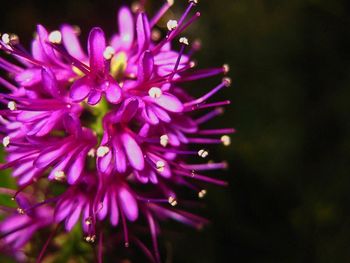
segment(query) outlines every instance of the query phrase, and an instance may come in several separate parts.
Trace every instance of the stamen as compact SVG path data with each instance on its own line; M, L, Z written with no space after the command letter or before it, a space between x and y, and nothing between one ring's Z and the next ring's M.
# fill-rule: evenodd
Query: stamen
M97 156L99 157L103 157L108 153L109 153L110 150L109 147L105 146L100 146L99 148L98 146L97 152Z
M169 31L171 31L175 29L176 27L177 29L178 24L177 20L169 20L167 23L167 27Z
M93 221L92 222L92 217L89 217L85 219L85 224L89 226L90 225L91 225Z
M221 140L224 146L229 146L231 144L231 140L229 136L227 135L223 135L221 138Z
M200 198L204 198L207 193L208 192L204 189L202 190L198 193L198 197Z
M172 206L176 206L177 204L177 200L172 196L171 195L168 199L169 204Z
M223 66L223 70L224 74L227 74L230 70L230 68L228 64L224 64Z
M166 135L162 135L160 138L160 144L164 147L166 147L167 146L169 142L169 138L168 135L164 134Z
M51 32L48 37L49 42L53 43L54 44L61 44L62 40L62 35L60 31L56 30L56 31Z
M113 56L115 53L115 49L113 47L109 46L107 46L104 51L103 55L106 60L110 60Z
M22 208L18 208L16 209L18 213L18 214L23 215L25 214L25 212Z
M156 167L158 172L163 172L165 167L165 165L164 161L159 160L158 162L157 160Z
M13 111L17 110L17 106L16 102L12 101L10 101L9 103L8 101L7 107L12 111Z
M6 43L6 45L10 44L10 35L8 33L4 33L2 36L2 38L1 38L5 45Z
M94 243L96 239L96 235L89 235L85 237L85 241L89 243Z
M8 136L4 137L2 143L4 147L8 147L10 143L10 138L11 137Z
M150 28L154 27L164 15L174 3L174 1L172 0L167 0L157 13L155 15L150 22Z
M65 171L56 171L54 174L54 176L55 180L61 182L66 180L66 176L64 172Z
M224 108L220 107L219 107L197 119L195 122L198 124L201 124L206 122L217 116L222 115L224 112Z
M96 151L93 147L92 149L90 149L87 155L92 158L94 158L96 155Z
M206 158L209 154L209 152L207 151L208 150L202 149L198 151L198 155L203 158Z
M156 87L151 87L153 88L149 89L148 93L150 97L155 98L159 98L162 94L162 90L160 88Z
M189 44L189 42L187 38L185 37L181 37L179 40L180 43L183 44L184 44L188 46Z

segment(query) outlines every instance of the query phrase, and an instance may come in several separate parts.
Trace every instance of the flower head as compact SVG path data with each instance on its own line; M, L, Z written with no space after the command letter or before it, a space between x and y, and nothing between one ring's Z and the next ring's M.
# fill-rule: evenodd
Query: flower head
M141 216L148 222L153 241L155 261L159 261L156 221L169 218L197 227L206 223L205 219L175 208L181 200L181 194L174 191L180 186L192 189L202 199L207 191L194 180L226 186L226 182L204 175L206 171L227 168L226 162L188 163L187 155L203 160L210 154L204 147L209 144L230 145L230 138L227 134L235 132L232 128L218 129L202 129L202 124L223 113L222 107L230 101L209 102L214 95L231 84L231 79L224 77L219 84L199 98L195 98L182 87L184 83L228 73L228 66L208 69L195 69L196 65L191 59L200 46L195 41L193 45L181 34L200 16L199 12L188 18L198 1L190 1L186 11L178 20L172 19L168 21L166 35L162 40L155 30L160 19L172 5L174 1L167 1L151 20L144 14L142 5L134 12L124 6L118 13L119 30L109 40L101 28L95 27L90 32L86 49L81 46L76 28L65 23L60 29L50 32L39 24L36 36L32 43L31 53L24 51L17 37L3 33L0 48L18 60L16 64L0 57L0 67L14 77L10 79L0 78L0 84L8 90L0 94L0 100L5 106L1 111L0 125L1 138L7 153L7 161L0 165L1 169L11 168L20 188L16 196L30 186L43 193L47 201L31 205L16 198L20 211L31 211L23 216L16 214L4 221L0 226L0 232L11 229L5 241L17 249L26 243L33 232L42 227L63 222L67 233L80 221L87 242L98 240L104 220L114 227L122 226L126 246L132 240L139 244L134 235L128 232L128 224L135 224ZM46 190L54 188L58 183L65 187L64 192L58 195ZM48 187L38 184L39 180L49 180ZM16 239L23 231L27 231L26 238ZM171 47L175 43L179 48Z

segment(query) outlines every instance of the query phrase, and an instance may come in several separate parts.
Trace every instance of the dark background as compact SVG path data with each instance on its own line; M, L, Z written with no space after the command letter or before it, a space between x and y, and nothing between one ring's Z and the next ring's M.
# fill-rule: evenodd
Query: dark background
M183 227L176 235L166 233L162 240L168 245L168 262L200 263L213 262L350 262L350 232L349 191L350 181L349 168L350 140L349 134L350 62L350 34L349 1L319 0L232 0L204 1L198 7L203 16L187 34L191 40L196 37L202 38L203 48L197 57L200 67L220 66L224 63L230 63L233 86L221 93L217 98L229 98L232 102L225 115L215 122L215 126L234 126L238 131L232 138L232 147L220 148L214 153L215 159L228 159L231 168L218 176L226 178L230 184L229 188L209 187L206 201L207 207L204 213L213 223L201 233ZM102 1L62 0L58 1L1 1L1 32L16 32L27 46L38 21L54 31L63 21L80 25L85 38L90 28L97 25L102 26L109 34L116 30L116 9L122 1ZM186 1L177 0L169 19L180 15ZM217 82L217 78L196 88L199 95ZM158 7L161 1L151 1L152 7Z

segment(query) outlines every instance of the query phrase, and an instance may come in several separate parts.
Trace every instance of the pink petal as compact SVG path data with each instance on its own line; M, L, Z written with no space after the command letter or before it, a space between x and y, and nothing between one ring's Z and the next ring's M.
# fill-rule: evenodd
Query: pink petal
M80 216L83 206L80 204L78 204L72 212L71 210L71 215L67 218L65 223L65 227L67 231L71 231L72 230L74 226L77 222Z
M124 187L119 190L119 198L122 209L126 216L130 221L135 221L138 217L138 208L137 203L135 197Z
M144 167L144 159L142 151L140 147L133 137L128 134L129 133L124 133L121 138L123 143L124 149L125 151L131 166L138 170L142 170Z
M111 195L110 193L110 202L111 208L110 206L111 211L110 216L110 220L112 225L115 226L118 224L119 220L119 212L117 202L116 196L113 192Z
M141 56L140 61L138 67L138 81L139 83L144 82L150 79L153 73L153 69L154 63L153 56L151 51L147 50Z
M97 27L94 27L90 32L88 42L88 47L90 62L90 66L91 70L103 72L105 67L105 60L103 55L106 47L106 42L104 33L102 29Z
M130 48L134 38L134 19L129 8L125 7L122 7L119 11L118 16L119 32L122 44L121 45L124 49L128 49Z
M89 94L91 90L91 85L86 77L84 77L75 81L71 87L70 94L71 99L76 102L79 102L85 99Z
M92 105L96 105L101 99L102 98L102 94L101 91L93 89L90 93L88 99L88 104Z
M150 28L149 23L147 17L145 13L141 13L138 15L136 29L137 33L138 47L138 53L141 54L141 53L149 48L150 38Z
M69 25L62 25L61 29L63 44L65 48L68 52L70 55L79 60L85 60L86 56L84 52L83 51L78 38L73 27Z
M121 99L121 90L119 85L115 82L108 82L108 85L105 91L107 100L112 103L115 104L119 103Z

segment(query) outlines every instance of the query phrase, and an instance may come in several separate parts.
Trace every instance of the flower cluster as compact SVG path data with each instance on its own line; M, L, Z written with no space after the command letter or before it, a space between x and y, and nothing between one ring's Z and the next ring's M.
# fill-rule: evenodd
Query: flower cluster
M191 57L200 48L197 41L192 46L182 34L200 15L199 11L190 16L198 1L192 0L179 20L168 20L164 39L156 25L172 5L173 1L168 0L151 20L147 19L142 3L131 10L124 6L118 13L119 31L108 40L103 30L97 27L90 30L86 52L78 40L79 28L65 24L58 30L50 32L41 25L37 25L37 32L29 53L22 47L17 36L13 34L1 34L0 47L6 55L0 58L0 67L11 77L7 78L0 77L0 84L6 90L0 94L0 102L5 106L1 108L0 127L1 139L7 153L6 162L0 165L0 169L12 168L12 175L20 186L18 191L0 188L0 192L11 195L19 208L13 211L9 208L6 212L11 214L0 223L1 247L15 251L27 243L35 232L44 227L49 228L64 223L65 230L70 232L80 221L86 242L92 243L102 236L101 222L108 221L111 226L120 226L126 247L133 239L137 245L140 241L128 230L128 225L142 217L148 222L153 242L152 260L159 263L160 257L157 247L158 221L169 218L197 227L206 223L205 219L190 213L174 208L180 200L175 190L181 187L193 189L201 199L207 193L200 182L205 182L223 185L227 183L200 173L204 171L227 168L226 162L187 163L188 156L195 156L199 159L205 159L209 153L203 146L210 144L230 145L229 133L233 133L235 129L201 129L202 124L223 113L223 107L231 101L208 102L215 93L230 85L231 79L224 77L218 85L199 98L194 98L182 87L184 83L228 73L228 66L206 69L197 69ZM58 194L53 190L59 183L65 190ZM171 47L178 40L178 48Z

